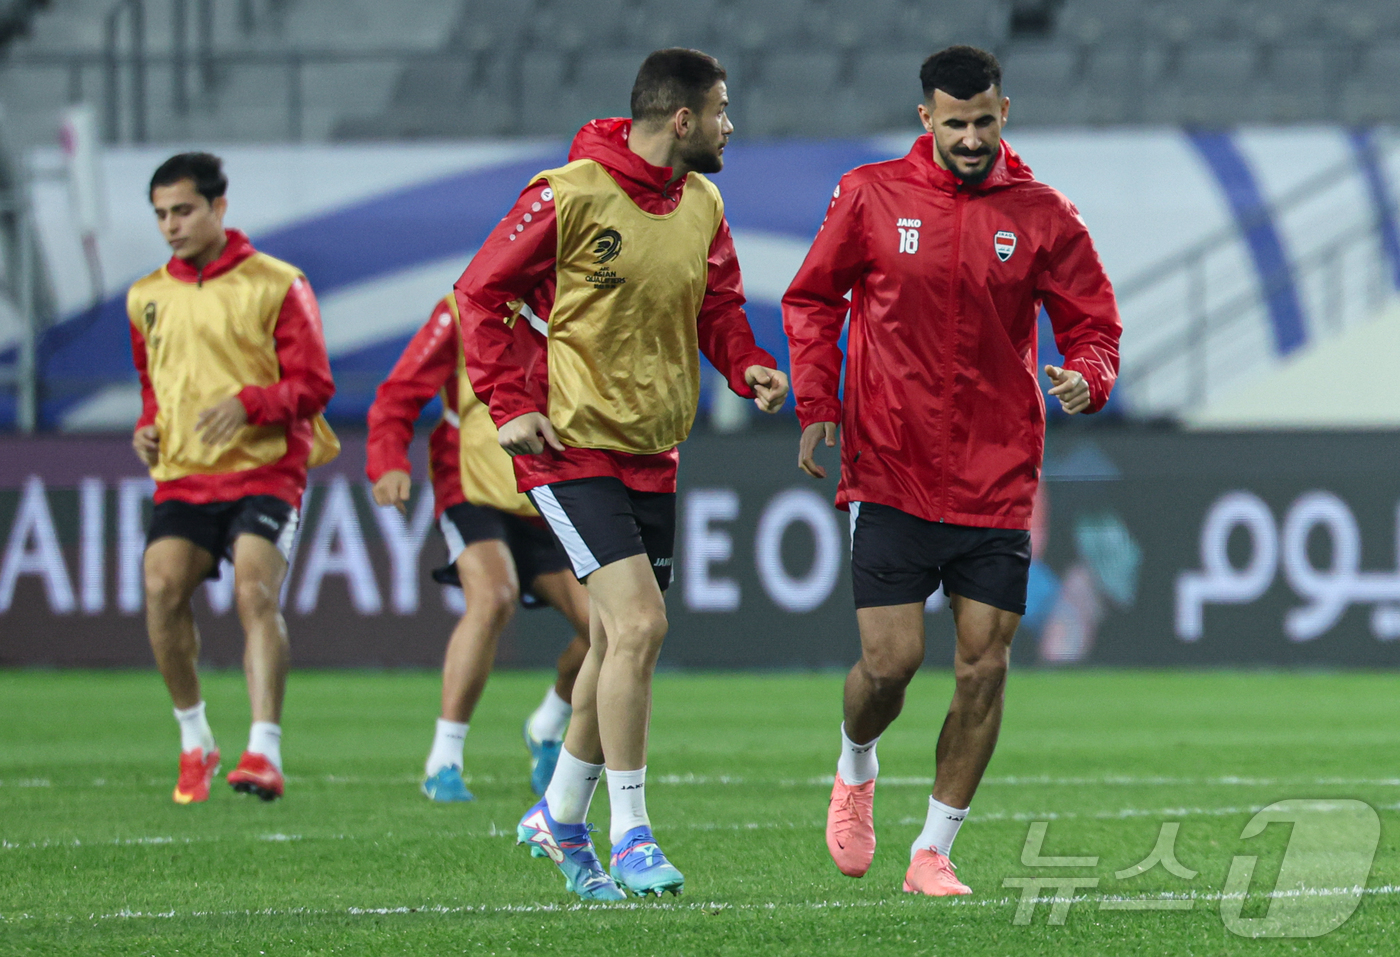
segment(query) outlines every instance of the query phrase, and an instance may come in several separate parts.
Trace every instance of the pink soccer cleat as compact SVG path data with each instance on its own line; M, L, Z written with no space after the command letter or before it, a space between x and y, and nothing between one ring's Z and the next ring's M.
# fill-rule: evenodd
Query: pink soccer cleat
M862 877L870 868L875 851L876 839L873 823L873 807L874 779L857 786L846 785L838 774L835 780L829 804L826 831L826 842L831 856L843 875L857 878Z
M907 871L902 890L907 893L918 893L933 897L967 895L971 893L970 888L959 881L954 872L954 867L948 857L934 850L926 848L916 852Z
M216 748L206 755L202 749L196 748L181 754L179 764L179 776L173 795L174 802L183 805L208 801L211 781L219 769L220 751Z
M255 795L264 801L271 801L281 797L284 792L284 775L264 755L248 751L244 751L237 766L226 778L234 790Z

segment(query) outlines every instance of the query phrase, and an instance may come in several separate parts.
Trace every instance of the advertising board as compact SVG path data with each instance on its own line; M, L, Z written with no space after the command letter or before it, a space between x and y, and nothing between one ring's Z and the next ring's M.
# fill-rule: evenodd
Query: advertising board
M1400 437L1390 433L1187 434L1155 431L1058 429L1050 434L1037 512L1027 614L1013 650L1017 664L1155 666L1239 665L1380 667L1400 663ZM848 515L831 507L835 477L819 483L796 470L796 428L773 427L732 437L698 433L683 447L678 510L678 542L663 668L820 668L849 666L859 652L850 592ZM123 437L0 438L0 665L141 666L151 661L144 630L141 564L151 485ZM363 472L364 438L348 436L340 460L314 472L284 601L297 666L436 666L461 605L461 592L434 584L428 575L445 554L421 485L407 516L372 506ZM228 569L195 598L205 660L225 666L241 661L241 641ZM568 627L552 610L519 611L500 647L503 665L547 665L568 638ZM929 665L951 662L952 621L940 592L928 604Z

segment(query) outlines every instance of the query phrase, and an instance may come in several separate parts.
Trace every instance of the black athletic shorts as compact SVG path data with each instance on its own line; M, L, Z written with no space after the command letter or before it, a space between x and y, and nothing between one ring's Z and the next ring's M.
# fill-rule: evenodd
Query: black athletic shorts
M660 493L640 492L627 487L618 479L611 477L591 477L539 486L527 493L565 550L580 581L601 567L642 553L648 556L660 589L664 592L670 585L674 550L676 497L674 492Z
M433 579L441 584L461 587L460 577L455 563L466 547L479 541L500 540L507 545L517 570L522 605L528 608L539 607L548 603L530 590L530 586L539 576L568 569L570 562L547 528L519 516L488 507L467 503L459 503L445 509L438 526L447 545L448 564L433 571Z
M857 608L925 602L942 583L946 595L955 594L1024 616L1031 552L1029 531L972 527L927 521L882 503L851 503L853 591Z
M299 525L299 511L282 499L266 495L254 495L227 502L197 504L168 500L155 505L147 537L147 547L159 539L172 537L187 540L209 552L216 560L207 578L220 578L220 559L232 560L233 544L240 535L252 534L272 542L290 565Z

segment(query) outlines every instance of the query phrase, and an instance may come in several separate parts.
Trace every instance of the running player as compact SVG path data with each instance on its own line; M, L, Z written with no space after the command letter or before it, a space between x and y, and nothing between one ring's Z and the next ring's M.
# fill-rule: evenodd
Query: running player
M799 466L814 477L826 474L813 458L818 441L834 446L837 421L842 422L841 477L836 502L851 514L853 579L862 654L846 680L841 750L828 813L827 847L844 875L866 874L874 855L873 797L879 736L901 711L906 686L924 658L924 602L941 583L951 603L956 629L955 692L937 743L935 782L924 829L915 841L903 890L937 896L968 893L947 857L994 748L1000 724L1010 644L1025 607L1030 553L1029 531L1044 442L1044 406L1035 371L1037 315L1044 304L1065 367L1046 366L1051 394L1070 415L1101 409L1117 376L1120 323L1112 289L1078 212L1064 196L1034 179L1030 169L1000 138L1009 109L994 56L963 45L934 54L921 66L923 135L904 158L858 168L842 178L809 254L783 299L801 436ZM843 357L838 341L849 308L850 322L843 397L839 393Z
M456 286L468 373L499 429L499 443L515 456L516 477L563 544L591 599L591 649L575 685L574 717L547 794L520 821L518 837L561 867L571 889L587 899L620 899L620 886L639 895L681 890L684 878L657 848L645 802L646 755L653 671L667 627L663 593L670 581L674 539L677 448L692 427L700 384L699 353L703 351L733 389L770 413L781 407L789 385L771 356L756 346L745 314L740 274L719 191L701 174L718 172L729 133L725 71L714 58L694 50L670 49L651 54L642 64L631 95L632 119L594 119L575 136L568 165L538 174L482 247ZM605 764L612 812L610 880L594 853L585 815ZM524 299L549 329L546 354L521 349L511 302ZM552 296L537 293L557 280Z
M173 800L182 804L206 800L221 757L206 718L197 670L199 639L191 608L192 593L205 578L218 578L221 558L233 562L235 605L246 637L244 663L253 719L248 746L227 781L236 789L270 801L283 795L280 721L289 657L288 635L278 602L295 538L308 467L331 460L340 447L320 414L334 392L317 304L304 275L294 267L256 251L242 232L224 229L227 181L219 158L202 152L176 155L156 169L148 192L159 226L174 254L166 265L132 285L127 300L133 356L141 383L143 407L132 441L157 484L144 564L148 631L155 657L173 701L181 735L180 773Z
M421 789L431 800L448 802L472 800L462 778L465 735L494 663L498 638L513 616L517 599L527 607L553 604L575 629L575 636L557 660L558 676L541 705L525 720L524 737L531 756L531 787L542 795L558 758L571 710L569 703L575 678L588 649L588 597L569 568L569 561L525 495L517 491L509 457L498 444L494 424L465 379L454 296L448 294L437 305L379 389L368 415L367 470L376 503L405 511L412 485L407 454L418 415L435 394L442 397L444 416L429 436L429 465L436 519L448 548L448 565L434 573L436 581L462 587L466 608L448 643L443 670L442 708Z

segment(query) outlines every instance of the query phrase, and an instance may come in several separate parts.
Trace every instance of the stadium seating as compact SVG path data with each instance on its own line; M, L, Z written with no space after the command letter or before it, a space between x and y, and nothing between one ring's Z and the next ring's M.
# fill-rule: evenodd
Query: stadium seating
M1388 0L1273 0L1251 4L1219 0L1027 0L977 5L941 0L692 0L429 0L393 5L361 0L211 0L216 69L201 74L194 106L184 114L172 108L172 0L138 0L145 11L146 140L281 141L568 134L583 117L625 111L628 82L644 53L664 45L693 45L719 54L730 71L735 118L751 136L862 134L911 125L918 62L930 51L951 42L968 42L992 48L1003 58L1018 125L1147 122L1215 126L1257 122L1393 122L1400 119L1400 98L1391 93L1400 69L1400 5ZM102 57L107 17L117 0L16 0L0 6L0 98L21 142L51 141L56 110L71 100L103 101L107 86ZM139 127L124 113L119 138L132 139ZM123 110L130 111L130 75L122 73ZM131 51L125 32L118 52Z

